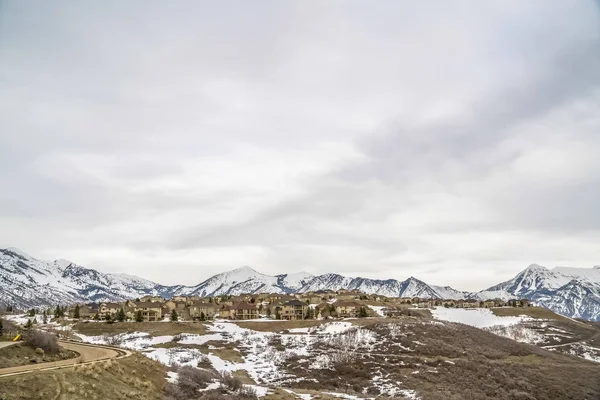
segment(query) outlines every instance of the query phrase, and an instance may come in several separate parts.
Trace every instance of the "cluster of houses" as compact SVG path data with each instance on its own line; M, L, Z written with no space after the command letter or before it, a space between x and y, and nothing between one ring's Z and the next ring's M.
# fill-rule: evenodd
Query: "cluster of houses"
M393 316L400 315L411 309L418 308L447 307L460 308L525 307L531 305L528 300L510 300L506 302L498 299L482 301L472 299L458 300L424 299L418 298L394 298L341 289L337 291L318 291L295 295L266 293L231 296L202 297L196 296L176 296L169 300L156 296L148 296L119 303L81 304L77 305L79 319L116 319L119 314L124 314L125 319L152 322L170 318L174 313L179 320L210 320L216 318L238 320L249 320L263 318L290 320L361 317L378 315L370 305L378 305L379 315ZM68 310L73 317L74 306Z

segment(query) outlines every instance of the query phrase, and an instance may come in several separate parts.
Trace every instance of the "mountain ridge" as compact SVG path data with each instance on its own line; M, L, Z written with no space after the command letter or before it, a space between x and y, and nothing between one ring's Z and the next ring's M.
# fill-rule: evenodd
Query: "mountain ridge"
M415 297L452 299L471 298L481 300L496 298L527 298L562 315L600 321L600 269L595 267L589 269L561 267L550 269L533 263L511 279L478 292L459 291L448 286L430 285L412 276L403 281L392 279L374 279L358 277L347 277L333 272L316 276L303 272L271 276L259 272L250 267L245 266L215 275L194 286L180 285L165 286L136 276L117 273L105 273L78 265L68 260L41 261L16 248L0 249L0 302L23 308L78 302L116 301L148 295L154 295L168 298L179 295L213 296L263 292L284 293L302 293L319 290L355 289L370 294L377 294L389 297Z

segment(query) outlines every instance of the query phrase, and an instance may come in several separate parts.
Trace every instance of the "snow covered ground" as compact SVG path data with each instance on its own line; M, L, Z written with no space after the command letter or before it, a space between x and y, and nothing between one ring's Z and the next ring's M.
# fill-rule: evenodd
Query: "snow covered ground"
M437 307L431 310L432 316L436 319L445 321L461 323L479 328L487 328L495 326L508 326L517 324L530 317L522 316L498 316L493 314L490 309L482 308L471 309L453 308Z

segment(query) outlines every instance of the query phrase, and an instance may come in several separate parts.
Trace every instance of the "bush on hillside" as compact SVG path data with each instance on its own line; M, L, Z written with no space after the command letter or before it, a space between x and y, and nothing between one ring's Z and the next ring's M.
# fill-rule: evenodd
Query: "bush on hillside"
M60 348L58 344L56 336L43 332L36 330L32 330L25 335L24 340L25 344L35 349L39 348L43 350L46 354L57 354L60 352Z

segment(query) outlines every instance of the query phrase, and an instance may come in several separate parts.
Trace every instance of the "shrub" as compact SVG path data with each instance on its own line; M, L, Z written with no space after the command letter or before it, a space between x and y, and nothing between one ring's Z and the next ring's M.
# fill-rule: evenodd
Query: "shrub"
M243 385L242 381L238 378L227 372L223 372L221 376L221 379L222 385L232 391L236 392L242 389Z
M43 350L45 353L56 354L60 352L60 348L57 341L57 338L53 335L44 332L33 330L26 334L24 341L27 345L35 349L39 348Z

